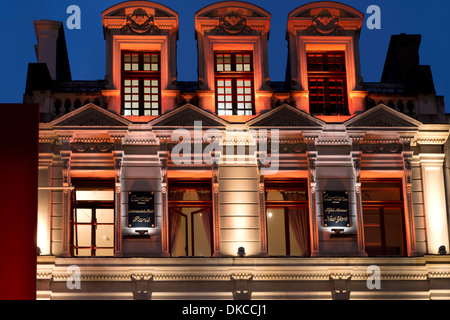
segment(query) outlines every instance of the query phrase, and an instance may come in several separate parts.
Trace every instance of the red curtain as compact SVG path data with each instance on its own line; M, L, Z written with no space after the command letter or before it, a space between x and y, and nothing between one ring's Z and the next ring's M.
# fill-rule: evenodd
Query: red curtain
M171 253L173 253L178 236L178 232L177 231L181 222L181 217L182 219L183 214L177 210L172 208L170 208L169 213L169 242Z
M294 236L298 244L301 251L305 256L309 255L309 230L307 211L306 209L294 209L288 208L288 215L289 223L294 234Z
M291 208L287 208L289 223L292 231L301 251L303 255L308 256L309 254L309 232L308 211L305 209ZM289 201L294 201L303 200L302 194L298 192L293 192L287 191L283 193L283 199Z
M208 209L203 209L201 212L202 216L203 226L204 226L208 241L211 248L212 248L212 231L211 233L212 227L212 212L211 208L206 208Z

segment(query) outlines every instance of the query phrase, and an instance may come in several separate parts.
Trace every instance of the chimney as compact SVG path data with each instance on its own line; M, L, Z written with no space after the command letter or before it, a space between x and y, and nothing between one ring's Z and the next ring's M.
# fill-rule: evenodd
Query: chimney
M71 81L71 76L70 67L62 22L47 20L34 21L35 29L38 43L35 47L36 54L38 63L46 63L52 80L60 80Z

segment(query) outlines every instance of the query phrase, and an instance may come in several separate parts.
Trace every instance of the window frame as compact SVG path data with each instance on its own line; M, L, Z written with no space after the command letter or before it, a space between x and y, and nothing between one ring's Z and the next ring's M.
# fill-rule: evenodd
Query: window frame
M290 233L289 226L290 228L288 209L302 209L306 210L307 221L308 225L308 231L310 225L308 189L306 180L288 180L290 181L282 180L267 180L264 184L265 202L266 226L267 252L269 255L269 248L270 244L268 240L269 236L268 220L267 213L268 209L284 209L284 220L285 240L286 256L291 256ZM285 186L298 185L298 190L304 190L305 194L306 200L267 200L268 187L279 186ZM309 245L311 242L311 236L308 232L308 239ZM306 256L310 256L311 253L309 248L309 250Z
M347 77L346 54L345 50L319 51L312 50L306 52L306 62L307 76L309 95L309 106L311 114L321 116L333 116L340 115L345 116L349 115L349 105L347 87ZM311 98L314 94L311 94L311 82L323 80L324 86L323 84L324 110L313 110L313 103ZM330 88L330 82L333 80L338 81L342 81L343 110L338 110L337 107L332 107ZM320 70L310 70L309 54L320 54L324 55L322 64L324 67ZM327 63L330 59L329 55L333 55L334 54L342 54L341 64L333 64ZM329 70L329 65L339 65L343 66L340 71L334 70ZM335 96L338 96L337 92Z
M71 180L75 188L72 192L71 211L69 223L70 227L70 241L69 245L70 249L70 255L73 257L88 257L90 256L82 256L74 253L81 249L91 249L91 257L95 257L98 249L112 249L115 254L116 218L116 210L115 201L116 196L114 190L114 180L94 180L84 179L82 180ZM111 190L114 195L114 200L76 200L76 194L77 188L81 189L98 190ZM114 230L113 233L112 247L98 247L96 244L96 225L112 225ZM77 237L76 232L78 225L91 225L91 246L79 246L75 244L76 238ZM97 223L96 210L98 209L111 209L114 211L113 222L109 223ZM91 209L92 211L91 222L77 222L77 209Z
M125 108L125 97L125 80L138 80L138 104L139 116L144 116L146 110L150 110L150 116L157 116L161 115L161 51L143 51L121 50L121 64L120 62L121 69L121 114L124 115L126 110L130 110L132 114L133 108ZM145 79L150 81L150 96L154 95L151 91L154 86L151 85L151 81L156 80L158 81L158 102L157 115L152 114L156 109L152 108L151 104L155 102L150 99L149 101L145 101L146 94L144 88L146 87L144 84ZM154 55L157 55L158 59L157 63L158 67L158 71L144 70L144 54ZM124 56L127 54L138 54L138 70L124 70L125 60ZM146 102L150 103L150 109L145 109L145 104ZM152 63L150 57L150 70Z
M238 106L239 101L238 100L238 89L237 82L241 80L246 81L251 80L251 115L255 115L255 88L254 65L254 60L253 51L249 50L243 50L239 51L233 50L218 50L213 52L214 62L214 79L215 101L216 114L219 115L219 111L225 111L230 109L219 109L219 102L218 85L218 81L221 80L225 81L230 79L231 83L231 95L232 99L231 101L232 107L231 109L232 115L238 115L238 111L243 111L245 116L245 111L249 111L249 109L239 109ZM218 55L222 54L231 54L231 71L217 71ZM250 71L237 71L236 68L236 56L240 54L244 55L247 54L250 56ZM243 61L241 65L245 65ZM245 84L243 88L245 92ZM242 103L246 103L244 100Z
M208 180L196 180L198 181L179 179L170 179L168 183L168 213L171 214L171 209L174 209L186 219L185 233L186 233L185 239L186 245L186 256L195 256L195 234L194 222L192 224L193 216L202 212L207 209L211 210L211 238L212 242L210 248L210 256L212 257L214 251L213 222L213 202L212 198L213 196L212 183ZM210 190L211 198L210 200L170 200L170 195L171 187L174 185L187 185L191 189L195 189L196 185L201 188L206 186ZM198 208L198 210L188 213L188 214L181 212L181 208ZM190 216L191 224L190 233L188 226L188 216ZM169 252L172 257L172 249L170 246ZM189 255L189 244L191 248L191 255ZM170 230L170 225L168 222L168 230Z
M384 222L386 213L385 214L385 209L400 209L400 213L402 233L402 255L393 255L396 256L407 256L407 247L406 228L405 205L403 197L403 184L401 179L366 179L361 181L361 192L364 193L365 186L363 185L373 183L393 183L397 184L400 192L400 200L361 200L362 213L363 217L363 228L364 232L367 224L364 220L364 210L369 209L374 210L378 210L380 224L381 254L376 256L393 256L387 254L386 243L386 233L385 231L386 227ZM365 240L365 251L367 244Z

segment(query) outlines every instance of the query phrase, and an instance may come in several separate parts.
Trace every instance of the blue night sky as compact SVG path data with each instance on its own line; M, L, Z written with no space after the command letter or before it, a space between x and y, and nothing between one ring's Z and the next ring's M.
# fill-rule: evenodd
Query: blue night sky
M34 46L37 42L33 24L34 20L46 19L66 22L69 16L66 12L68 5L78 5L81 10L81 30L70 30L65 27L65 32L73 80L94 80L103 79L105 74L105 43L102 30L101 11L123 1L117 0L19 0L13 1L1 1L0 8L4 14L0 22L1 65L0 69L3 76L0 103L20 103L25 89L28 62L36 62ZM365 12L370 5L378 5L381 9L381 30L369 30L364 22L360 40L361 66L364 82L376 82L380 81L386 55L391 35L403 33L422 35L422 42L420 51L421 65L431 65L437 94L446 97L447 112L450 112L450 86L447 79L450 72L450 64L447 56L450 49L449 24L447 14L450 10L450 0L344 0L338 1L351 6L364 13L367 19L370 15ZM194 13L217 0L166 0L156 1L178 12L180 25L178 47L178 81L197 81L197 45L194 36ZM272 81L283 81L285 77L287 54L287 43L285 39L287 19L289 12L302 5L312 1L304 0L248 0L247 2L255 4L271 13L271 28L269 42L269 68Z

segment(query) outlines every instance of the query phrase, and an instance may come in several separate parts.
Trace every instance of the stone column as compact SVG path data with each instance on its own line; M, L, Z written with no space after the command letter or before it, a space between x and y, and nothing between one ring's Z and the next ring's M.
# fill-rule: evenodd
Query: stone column
M357 238L357 256L368 256L365 252L364 232L363 217L362 203L361 184L360 178L361 166L361 152L352 152L353 163L355 180L355 204L356 208Z
M213 195L212 193L213 215L213 257L218 257L222 256L220 246L220 216L219 195L219 191L218 170L218 166L217 162L213 160L212 169L212 187Z
M167 190L168 184L167 178L168 156L168 152L160 152L161 172L161 231L161 257L170 257L169 238L169 223L168 200L168 188Z
M412 167L411 163L413 155L413 151L403 151L404 175L404 186L403 186L405 198L405 221L406 243L408 256L416 256L416 247L415 226L413 206L412 187Z
M122 249L122 199L121 195L122 195L121 179L122 165L123 152L118 152L114 155L115 171L115 256L119 257L123 256Z
M70 257L70 230L72 227L70 223L71 209L72 200L74 189L73 191L68 188L71 186L70 165L71 151L61 151L61 158L63 163L62 170L63 188L64 186L62 209L62 249L61 256L66 257ZM64 145L69 143L67 139L63 139L63 149L65 149Z
M260 226L260 235L261 249L260 256L268 256L267 235L266 209L265 206L265 189L263 169L262 171L261 168L263 165L258 158L259 172L259 183L258 187L259 193L259 204Z
M310 197L309 201L310 205L310 233L311 237L310 241L311 247L311 257L320 256L318 227L317 212L316 184L316 164L317 152L308 152L307 157L308 155L309 180L309 189Z

